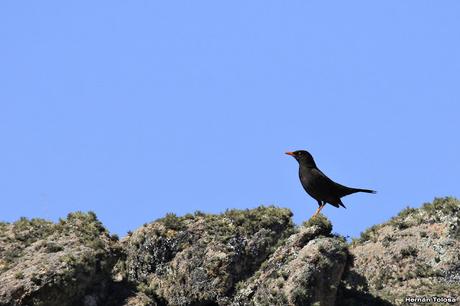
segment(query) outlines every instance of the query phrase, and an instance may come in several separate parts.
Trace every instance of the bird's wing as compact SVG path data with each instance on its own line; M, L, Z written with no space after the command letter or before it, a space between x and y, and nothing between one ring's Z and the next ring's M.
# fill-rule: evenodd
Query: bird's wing
M335 185L336 183L334 182L326 176L323 172L316 168L315 168L311 170L312 179L311 180L311 185L310 187L318 192L318 193L323 194L331 194L335 189Z
M314 177L313 181L316 189L320 191L321 193L330 195L339 198L346 195L350 193L351 189L348 187L335 182L329 178L320 170L316 168L312 170L312 174Z

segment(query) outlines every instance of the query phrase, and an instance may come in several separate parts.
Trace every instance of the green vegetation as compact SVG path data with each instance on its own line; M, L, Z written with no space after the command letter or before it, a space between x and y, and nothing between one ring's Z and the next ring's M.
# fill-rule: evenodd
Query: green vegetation
M402 249L401 249L400 253L402 258L409 257L416 257L418 253L418 251L415 247L411 246L407 246L406 248Z
M302 225L302 226L306 227L310 227L317 226L325 230L323 231L329 233L332 231L332 224L329 219L327 219L324 215L320 214L316 215L318 216L313 217L308 220L303 222Z
M394 235L389 235L385 236L382 240L382 245L385 247L391 247L389 246L397 240Z
M408 207L386 223L372 226L351 243L382 242L376 245L368 244L361 248L344 248L345 238L332 232L332 224L325 216L319 215L304 222L298 228L293 225L290 210L271 206L242 210L230 209L221 214L206 214L200 211L182 216L170 213L155 222L146 224L121 240L108 232L93 212L75 212L56 223L40 219L22 218L13 223L0 222L0 273L7 271L6 275L16 283L26 283L36 288L48 286L57 292L52 298L72 296L78 292L85 295L99 284L112 286L115 279L118 287L128 286L147 301L162 301L159 296L172 305L210 303L239 296L244 301L250 301L262 305L283 305L294 302L306 306L314 294L306 276L297 274L311 259L311 269L304 274L319 277L324 274L330 276L334 266L347 261L346 272L341 275L343 282L348 273L357 279L353 290L377 290L382 298L393 299L391 288L410 286L416 289L433 285L433 293L444 293L459 284L436 283L442 278L439 268L457 260L457 254L451 255L447 250L457 243L454 238L460 236L460 201L448 197L437 198L417 209ZM317 248L318 258L298 257L313 254L302 249L310 240L319 238L309 245ZM433 242L437 253L428 256L423 248ZM354 257L359 267L372 267L357 274L351 264ZM36 305L47 305L49 294L37 297ZM331 253L329 247L336 244L344 247ZM362 300L376 299L363 294ZM442 241L436 246L437 234Z
M86 213L78 211L79 212L69 213L66 219L61 219L58 224L55 225L55 231L61 235L67 236L71 234L77 236L83 244L97 250L103 249L103 242L100 238L103 236L109 236L109 233L98 219L95 213L90 211L91 212Z
M374 225L362 232L359 238L356 238L352 239L352 245L363 243L367 241L377 242L377 232L381 225Z
M453 197L446 197L442 198L435 198L433 202L431 203L424 203L421 209L430 214L435 214L441 212L442 214L449 215L456 215L460 213L460 201Z
M285 224L292 224L291 222L292 212L288 209L282 208L278 208L274 206L260 206L254 209L238 210L234 209L228 210L224 213L224 217L230 218L231 223L235 226L241 227L248 233L252 233L257 231L263 228L268 228L274 230L279 230L281 225L282 226ZM278 220L278 222L274 222L274 220Z
M49 236L52 232L52 222L41 219L34 218L30 220L22 216L18 221L14 222L13 225L12 232L14 236L14 239L20 241L24 247L28 246L34 242L45 237Z
M432 223L441 221L442 216L456 216L460 217L460 201L452 197L445 197L443 198L435 198L432 203L424 203L420 209L408 207L403 210L396 216L392 218L387 222L382 224L372 226L361 233L360 237L353 239L352 244L363 243L367 241L377 242L377 231L384 226L389 225L394 227L399 230L401 230L424 223ZM460 224L458 224L457 228L452 229L456 237L460 237ZM427 232L420 232L421 237L425 237Z
M104 253L104 242L101 237L108 236L108 232L93 212L84 213L82 212L75 212L68 215L66 219L62 219L56 224L46 220L37 218L29 219L22 217L17 221L13 223L0 223L0 241L7 242L7 247L0 248L0 258L2 258L3 265L2 270L8 269L13 267L23 255L25 250L30 246L34 244L34 250L39 252L42 247L48 253L55 253L64 250L68 239L61 239L64 237L76 236L82 243L82 244Z
M24 273L22 272L16 272L14 276L15 276L16 279L23 279L24 277Z
M139 281L138 290L150 297L154 298L156 292L164 287L165 283L177 289L170 293L176 303L183 303L181 290L195 290L194 298L189 301L193 304L194 299L205 300L215 300L217 296L222 296L226 290L233 290L243 284L240 280L246 279L260 271L261 265L280 243L294 231L290 210L271 206L267 207L261 206L253 209L239 210L234 209L228 210L221 214L205 214L199 211L183 216L178 216L171 213L160 219L143 227L132 234L129 240L126 251L127 257L125 271L132 281ZM187 260L180 262L181 271L175 271L168 262L178 256ZM160 277L161 283L157 277L149 278L152 273Z
M412 208L408 206L407 207L398 213L397 218L405 218L417 212L417 210L416 208Z
M177 231L185 230L186 226L184 223L184 220L188 219L185 217L178 217L176 214L172 213L167 213L165 217L162 218L157 220L157 222L163 223L166 228L169 229Z
M4 235L4 232L9 224L10 223L5 222L1 222L0 220L0 236Z
M47 241L46 246L45 246L48 253L55 253L63 250L63 247L60 245L52 241L48 242Z
M23 250L38 240L43 239L50 235L52 232L52 228L53 224L51 222L41 219L34 218L30 220L22 216L19 220L13 223L0 223L0 240L8 243L8 248L0 248L0 256L7 265L5 268L10 267L21 255L22 257Z
M226 210L222 215L210 214L206 214L200 211L180 217L173 213L168 213L166 216L155 221L164 225L167 230L179 231L183 231L187 229L188 221L196 220L203 217L204 221L208 233L218 236L227 237L234 236L237 232L240 234L252 234L262 229L269 229L277 231L285 227L285 223L293 226L291 219L293 213L288 209L284 209L273 206L260 206L254 209L239 210L237 209ZM273 221L278 219L278 223Z

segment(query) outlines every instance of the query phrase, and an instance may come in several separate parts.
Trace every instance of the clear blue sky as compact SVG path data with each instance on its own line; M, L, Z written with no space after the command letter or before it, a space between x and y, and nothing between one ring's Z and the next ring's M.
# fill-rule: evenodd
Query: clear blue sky
M169 212L180 215L198 210L217 213L229 208L251 208L261 204L273 204L292 209L295 221L299 223L312 215L318 204L303 191L298 178L297 162L283 153L288 150L307 149L314 155L320 168L334 180L351 186L377 189L378 195L358 194L343 198L347 210L329 206L323 210L340 234L355 236L372 224L386 220L408 205L417 206L438 196L459 196L460 154L459 132L460 96L460 1L420 1L96 1L0 1L0 220L13 221L22 216L56 219L76 210L93 210L111 231L122 235Z

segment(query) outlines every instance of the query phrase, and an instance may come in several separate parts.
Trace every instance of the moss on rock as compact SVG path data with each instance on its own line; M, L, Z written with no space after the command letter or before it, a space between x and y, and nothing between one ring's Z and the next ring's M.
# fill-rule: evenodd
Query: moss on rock
M170 214L165 217L143 227L133 233L124 243L127 254L126 269L126 277L130 280L141 284L141 290L147 295L160 297L172 305L187 305L213 302L224 303L229 301L229 296L234 290L236 283L250 276L270 254L279 240L285 239L294 228L291 218L292 214L288 209L262 206L254 209L240 210L229 210L219 215L197 213L180 217Z
M447 275L460 275L458 268L459 264L458 249L460 249L460 235L458 234L460 225L460 201L450 197L445 198L437 198L431 203L425 203L421 208L406 208L387 222L370 228L361 234L361 239L355 240L352 244L350 250L354 257L354 266L345 281L348 289L365 295L378 297L390 303L399 305L404 303L404 296L424 296L436 294L446 296L457 297L456 293L460 292L460 281L449 282Z
M107 231L97 219L94 213L86 213L77 212L68 215L67 219L62 220L56 224L40 219L30 219L22 218L18 221L10 224L5 224L0 227L0 254L2 259L0 277L0 305L45 305L50 306L79 304L84 305L86 300L103 300L105 292L103 289L110 277L111 269L115 261L117 248L111 239Z

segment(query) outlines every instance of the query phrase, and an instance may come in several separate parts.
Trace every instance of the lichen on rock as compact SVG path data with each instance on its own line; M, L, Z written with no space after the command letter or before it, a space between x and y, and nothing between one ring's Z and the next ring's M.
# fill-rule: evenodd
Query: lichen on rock
M240 284L233 305L316 305L334 305L338 286L347 262L347 248L344 240L331 235L332 226L324 216L320 215L300 227L297 232L288 238L285 244L279 247L261 267L254 276Z
M117 243L108 233L93 213L82 213L78 212L69 214L67 218L55 224L41 219L34 219L30 220L23 218L13 223L3 223L0 229L0 255L1 260L0 281L0 305L37 305L56 306L76 304L85 305L94 305L105 298L105 292L106 280L110 278L111 269L115 261L117 249Z
M140 289L148 295L159 297L171 305L199 305L209 303L225 304L230 302L236 283L251 276L260 265L273 251L277 243L288 236L294 228L291 218L292 214L289 210L272 207L261 207L249 210L230 210L220 215L215 215L198 213L181 217L169 215L139 229L123 242L127 254L126 267L126 276L129 280L140 284Z
M440 198L417 209L409 208L387 222L372 227L350 244L342 237L332 233L332 223L321 214L295 227L290 210L271 206L244 210L229 210L221 214L207 214L200 212L179 217L173 214L144 225L120 241L106 230L93 213L70 213L67 218L55 223L40 219L21 219L13 223L0 222L0 306L136 306L285 306L310 305L333 306L347 306L402 305L404 297L434 295L459 299L460 283L460 202L453 198Z
M434 199L433 203L426 203L420 209L408 208L387 222L374 227L362 234L361 238L352 243L350 251L354 258L354 266L345 281L347 287L359 292L377 296L389 302L399 305L404 303L404 298L408 296L420 296L433 295L455 297L459 298L460 288L460 237L459 233L460 217L460 202L452 197ZM452 280L456 275L458 279Z

